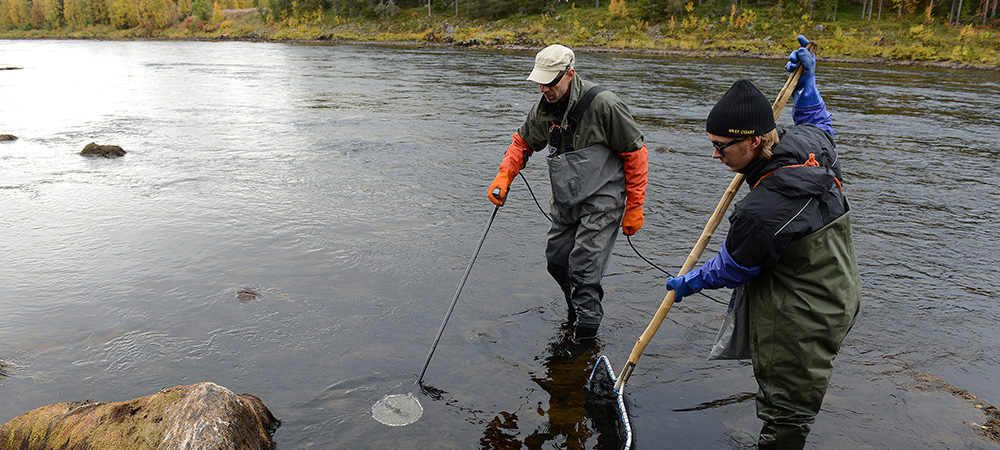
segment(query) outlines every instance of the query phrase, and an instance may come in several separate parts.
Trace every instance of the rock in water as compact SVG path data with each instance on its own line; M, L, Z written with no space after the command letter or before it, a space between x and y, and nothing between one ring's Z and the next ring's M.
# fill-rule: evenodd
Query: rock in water
M255 301L259 301L261 298L261 294L251 289L239 289L236 295L238 300L242 303L245 303Z
M222 386L209 382L204 382L164 389L156 394L129 401L108 403L91 400L45 406L23 414L0 426L0 447L26 450L71 449L85 450L164 449L193 450L272 450L276 447L271 437L280 424L258 397L248 394L237 395Z
M80 154L86 156L101 156L110 158L123 156L127 153L122 147L115 145L99 145L93 142L86 145Z

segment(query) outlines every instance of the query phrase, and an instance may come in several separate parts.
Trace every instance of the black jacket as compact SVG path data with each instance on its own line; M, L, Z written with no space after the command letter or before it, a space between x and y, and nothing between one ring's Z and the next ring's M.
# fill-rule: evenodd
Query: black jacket
M737 203L730 217L730 226L725 248L736 262L745 267L769 266L775 264L790 243L822 228L844 214L846 207L840 183L842 176L833 138L830 134L811 124L802 124L787 130L779 129L779 144L772 149L772 157L768 160L756 159L741 170L751 191ZM811 153L818 165L809 165Z

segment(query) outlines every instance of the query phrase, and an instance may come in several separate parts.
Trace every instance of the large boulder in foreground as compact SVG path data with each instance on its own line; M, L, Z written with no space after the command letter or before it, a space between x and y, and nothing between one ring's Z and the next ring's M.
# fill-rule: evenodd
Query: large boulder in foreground
M101 145L91 142L84 147L80 154L86 156L101 156L111 158L123 156L127 153L122 147L115 145Z
M164 389L156 394L129 401L108 403L91 400L45 406L23 414L0 426L0 448L30 450L53 449L98 450L138 449L221 450L271 450L276 448L271 436L280 424L258 397L248 394L237 395L222 386L209 382Z

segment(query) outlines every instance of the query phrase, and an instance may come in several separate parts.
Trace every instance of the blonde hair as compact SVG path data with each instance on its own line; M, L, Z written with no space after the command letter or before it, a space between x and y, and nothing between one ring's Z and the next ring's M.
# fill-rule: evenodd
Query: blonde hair
M777 129L772 129L771 131L761 136L761 143L759 149L759 153L758 157L764 159L769 159L772 157L772 153L771 149L778 144L779 140Z

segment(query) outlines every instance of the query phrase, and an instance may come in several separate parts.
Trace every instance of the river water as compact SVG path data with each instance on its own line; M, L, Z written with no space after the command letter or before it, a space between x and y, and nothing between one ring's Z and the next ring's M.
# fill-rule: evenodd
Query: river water
M423 380L434 389L421 392L413 384L493 209L484 196L512 134L539 93L526 78L534 52L407 47L216 42L46 41L0 41L0 67L21 67L0 72L0 131L20 138L0 145L0 362L0 423L42 405L87 399L118 401L149 395L164 387L207 381L259 396L283 424L274 436L280 449L379 448L601 448L605 440L582 406L582 386L597 355L606 354L618 371L665 294L666 275L646 262L620 236L606 280L606 314L597 348L583 355L565 348L562 295L545 270L543 247L547 223L520 179L495 220ZM816 448L999 448L978 433L986 417L974 403L1000 405L1000 310L997 306L1000 200L998 73L821 63L818 82L834 118L864 288L863 309L835 364L834 378L810 439ZM645 226L631 241L642 255L669 272L677 272L732 175L713 158L702 128L709 109L736 78L749 77L772 99L786 78L782 62L578 53L579 74L615 91L629 104L651 148ZM760 426L750 395L757 389L748 363L705 360L726 307L707 297L693 295L671 311L627 384L638 448L747 449ZM389 427L371 419L371 405L391 392L414 392L424 407L423 417L410 426ZM549 199L545 162L533 159L523 173L542 205ZM120 145L129 153L118 159L84 158L77 153L89 142ZM926 380L935 378L977 397L974 402ZM238 301L242 288L259 292L259 300ZM726 230L724 222L707 254L714 254ZM725 290L707 293L720 302L729 299ZM790 125L790 109L778 123Z

